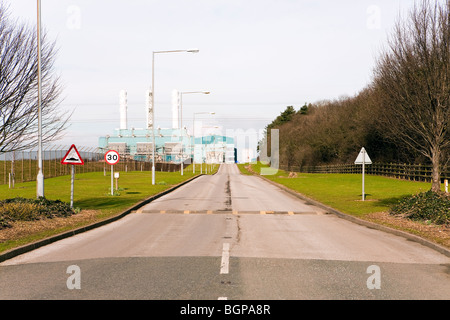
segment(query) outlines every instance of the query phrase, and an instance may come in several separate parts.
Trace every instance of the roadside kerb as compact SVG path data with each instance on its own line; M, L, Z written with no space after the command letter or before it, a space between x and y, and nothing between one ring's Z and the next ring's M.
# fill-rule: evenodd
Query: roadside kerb
M329 213L334 214L339 217L350 221L366 227L386 232L399 236L401 236L409 240L417 242L423 245L433 249L449 257L450 257L450 250L446 248L428 240L410 233L392 228L372 222L368 221L340 212L340 211L315 200L311 199L304 195L298 192L278 183L258 174L252 174L274 185L296 197L304 201L311 203L316 206L325 210Z
M12 249L0 254L0 262L4 261L52 243L93 229L97 228L118 220L135 211L139 208L151 202L156 199L169 193L182 186L203 175L204 174L199 174L168 189L159 193L139 202L122 212L114 216L98 222L82 227L72 230L53 236L31 243Z

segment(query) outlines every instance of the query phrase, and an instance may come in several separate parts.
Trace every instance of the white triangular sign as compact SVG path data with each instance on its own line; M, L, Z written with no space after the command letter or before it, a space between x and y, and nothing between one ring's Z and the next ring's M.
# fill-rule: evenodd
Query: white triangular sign
M84 162L74 144L71 147L64 157L61 162L63 164L82 165L84 164Z
M363 147L357 157L354 163L357 164L363 164L363 160L364 162L364 164L372 164L372 162L366 151L364 147Z

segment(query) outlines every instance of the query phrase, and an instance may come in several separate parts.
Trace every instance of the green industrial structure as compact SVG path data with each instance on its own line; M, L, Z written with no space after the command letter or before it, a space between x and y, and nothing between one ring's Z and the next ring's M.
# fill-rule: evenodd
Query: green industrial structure
M153 118L150 91L146 93L147 101L146 111L147 125L147 129L142 129L128 128L127 117L127 94L125 90L121 90L119 97L120 111L120 128L115 130L113 134L104 136L99 138L99 149L103 152L110 150L116 150L122 158L150 162L154 159L155 163L191 163L192 159L196 163L232 163L236 162L236 153L234 139L220 135L208 135L199 137L195 137L190 134L186 128L181 125L180 116L180 99L174 99L172 128L161 129L161 128L153 129ZM175 90L175 96L178 97L179 93ZM153 149L153 140L155 146Z
M233 138L220 135L210 135L199 137L192 137L186 130L174 129L163 129L159 128L155 130L155 162L179 163L182 161L190 163L193 159L195 163L232 163L236 162L236 152ZM116 129L113 134L99 138L99 147L104 153L108 150L114 150L118 151L121 157L141 161L151 161L153 149L151 129Z

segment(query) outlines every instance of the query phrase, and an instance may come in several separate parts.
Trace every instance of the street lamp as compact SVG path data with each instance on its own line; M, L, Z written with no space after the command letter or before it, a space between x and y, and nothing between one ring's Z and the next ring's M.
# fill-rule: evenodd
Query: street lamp
M180 99L180 115L179 113L180 118L180 122L181 138L181 175L183 175L183 169L184 165L183 161L184 161L183 142L183 132L182 113L182 98L183 94L210 94L210 92L208 91L190 91L188 92L181 92L179 93Z
M41 1L37 0L37 36L38 64L38 163L37 186L37 198L45 196L44 191L44 176L42 168L43 167L42 154L42 87L41 82L42 78L41 67Z
M195 173L195 115L200 114L208 114L215 115L215 112L198 112L193 114L193 145L192 149L193 159L193 173ZM203 149L203 146L202 147Z
M155 105L154 90L154 62L155 54L164 53L177 53L181 52L198 53L200 49L189 49L187 50L173 50L157 51L153 51L152 56L152 75L151 98L151 111L152 117L151 121L152 143L152 185L155 185L155 145L154 122L154 109ZM148 126L150 126L150 123L148 123Z

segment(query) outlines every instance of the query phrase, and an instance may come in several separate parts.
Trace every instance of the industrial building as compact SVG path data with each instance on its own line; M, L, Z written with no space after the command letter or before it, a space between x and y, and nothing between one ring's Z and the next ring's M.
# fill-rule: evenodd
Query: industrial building
M194 138L187 128L180 129L179 126L177 106L173 106L173 115L172 128L154 128L155 150L155 162L179 163L182 161L190 164L193 159L195 163L232 163L236 162L236 152L233 138L220 135L208 135ZM149 99L147 99L147 129L142 129L128 128L127 119L127 100L126 93L123 89L120 94L120 127L114 130L112 134L99 138L99 148L105 152L112 149L118 151L122 158L131 159L141 161L152 161L153 143L152 128L153 120L151 116ZM149 92L146 93L148 98Z

